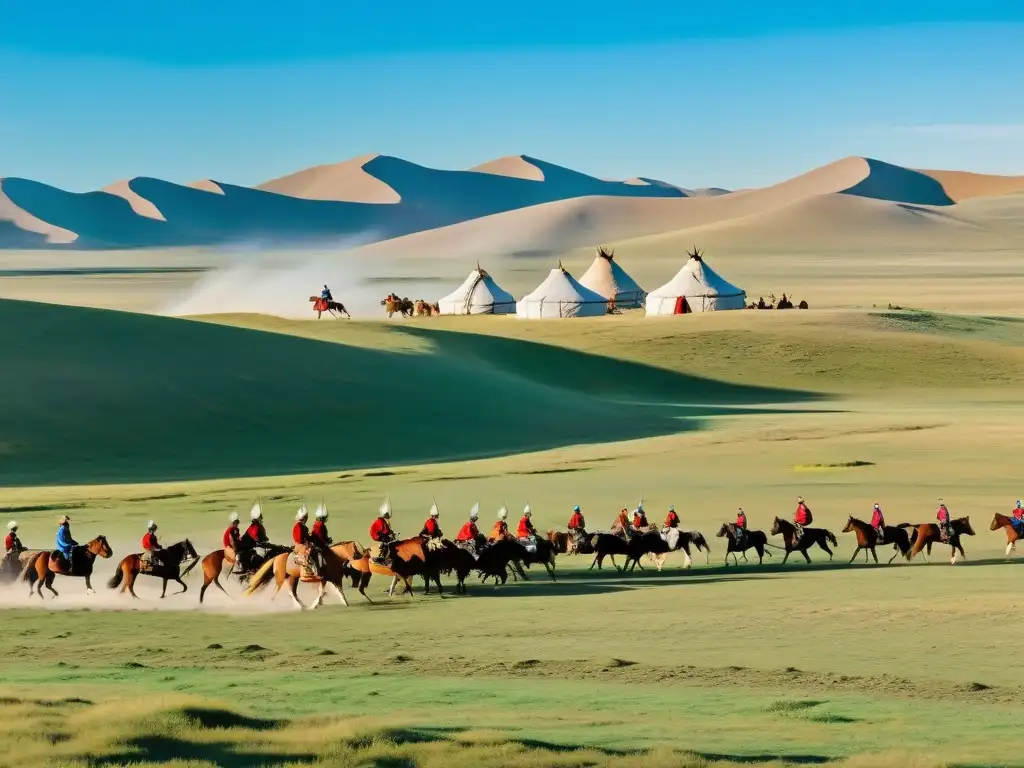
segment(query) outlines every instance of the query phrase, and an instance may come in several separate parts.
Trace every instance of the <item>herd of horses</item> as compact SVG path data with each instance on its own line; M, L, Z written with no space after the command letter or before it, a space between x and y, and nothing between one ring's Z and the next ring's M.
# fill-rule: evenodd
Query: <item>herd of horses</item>
M379 303L385 310L389 318L398 312L402 317L417 316L431 316L440 314L440 308L438 303L432 303L422 299L413 301L407 297L402 298L395 294L391 294Z
M229 548L215 550L201 559L188 538L164 549L156 565L137 552L122 559L106 585L138 598L133 588L140 574L163 579L162 599L170 581L180 585L179 595L189 589L183 580L200 562L203 575L200 604L211 585L228 595L220 580L225 575L237 577L247 598L274 583L274 597L286 586L295 607L306 608L296 595L299 583L310 583L319 587L313 609L321 605L329 588L347 606L345 582L372 603L366 590L374 574L390 580L389 597L400 583L403 594L413 594L413 579L422 578L426 594L433 583L442 594L441 576L455 576L457 593L467 593L467 579L474 573L503 586L509 578L526 580L530 565L542 565L553 581L558 554L594 555L590 568L602 568L606 558L622 573L643 567L641 560L648 557L660 571L669 552L683 551L686 569L691 566L691 547L704 553L710 563L710 546L701 532L681 529L635 529L621 513L609 530L581 535L553 530L529 540L510 538L478 544L475 553L447 539L408 538L393 544L388 564L379 563L358 541L345 541L314 551L315 563L297 561L291 547L269 544L263 557L249 572L239 572L234 552ZM926 559L935 543L951 546L951 562L964 555L961 537L976 535L968 516L951 521L949 536L944 537L937 523L887 525L881 537L869 523L850 517L842 532L855 534L857 545L850 560L851 564L863 550L866 563L869 556L878 564L877 547L894 547L889 563L901 555L908 561L923 552ZM42 598L44 587L57 597L53 584L57 575L84 578L88 595L94 592L91 581L96 559L109 559L114 553L103 535L73 549L71 567L55 552L28 549L0 568L0 578L8 584L27 582L30 592ZM791 521L776 517L768 534L759 530L739 530L733 523L723 523L716 536L726 540L725 565L737 565L750 549L757 553L759 565L772 549L784 551L783 565L795 551L811 562L808 550L818 547L832 558L839 541L830 530L810 527L799 530ZM1009 516L995 514L989 530L1005 530L1008 557L1021 537ZM782 546L768 542L768 536L781 536ZM621 566L615 561L616 555L626 559Z

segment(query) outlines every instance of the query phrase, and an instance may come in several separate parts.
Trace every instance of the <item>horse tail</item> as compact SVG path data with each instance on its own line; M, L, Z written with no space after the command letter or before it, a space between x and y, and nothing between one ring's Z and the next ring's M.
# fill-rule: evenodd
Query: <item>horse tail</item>
M830 543L834 546L838 546L838 541L835 535L831 531L825 530L824 532L826 537Z
M268 584L273 574L273 569L276 558L271 558L266 561L256 572L250 580L250 584L244 594L247 598L260 589Z
M124 577L123 570L127 558L120 562L113 576L108 580L107 584L108 588L114 589L120 586Z
M45 555L48 557L48 553L42 552L30 557L23 569L21 575L21 580L30 584L34 584L38 579L37 566L37 562L39 558Z

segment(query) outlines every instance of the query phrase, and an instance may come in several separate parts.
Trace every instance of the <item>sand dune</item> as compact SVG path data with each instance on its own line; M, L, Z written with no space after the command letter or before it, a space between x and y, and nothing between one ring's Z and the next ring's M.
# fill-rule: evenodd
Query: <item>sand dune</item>
M212 245L240 242L260 245L345 244L401 239L379 247L385 250L467 252L548 253L611 240L623 240L675 231L736 223L735 232L764 229L764 236L799 230L821 231L826 220L833 230L858 234L869 228L888 233L902 232L900 221L910 226L960 201L1024 189L1024 177L999 177L951 171L918 171L863 157L849 157L769 187L730 192L715 187L691 191L656 179L638 177L625 181L606 181L525 155L500 158L467 171L436 170L387 155L370 155L336 164L313 167L249 188L206 179L183 185L144 176L116 183L99 192L74 194L31 180L10 178L0 181L0 248L60 246L99 248ZM909 206L903 209L832 202L822 219L822 203L795 206L829 194ZM769 226L764 219L746 220L785 209Z
M1024 176L1005 176L981 174L959 171L935 170L920 170L919 172L936 180L952 200L959 202L974 198L1000 196L1024 191Z
M398 203L402 197L391 187L365 170L366 165L378 155L367 155L339 163L317 166L259 184L257 189L304 199L368 203Z

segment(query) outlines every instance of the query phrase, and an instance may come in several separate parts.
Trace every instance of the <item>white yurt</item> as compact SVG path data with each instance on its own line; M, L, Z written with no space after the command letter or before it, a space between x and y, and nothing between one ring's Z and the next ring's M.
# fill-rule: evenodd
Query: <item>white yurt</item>
M647 316L658 315L671 315L745 308L745 292L720 276L703 260L703 252L695 249L689 253L690 259L669 282L648 294L646 302Z
M636 308L643 305L645 292L625 271L614 259L614 251L599 247L593 263L580 280L581 284L614 303L618 309Z
M485 314L510 314L516 312L516 300L511 294L501 288L488 273L478 265L459 288L438 301L441 314L456 315Z
M546 279L532 292L518 301L516 307L517 317L531 319L564 318L598 316L606 314L608 306L608 300L582 285L565 270L559 262L558 267L552 270Z

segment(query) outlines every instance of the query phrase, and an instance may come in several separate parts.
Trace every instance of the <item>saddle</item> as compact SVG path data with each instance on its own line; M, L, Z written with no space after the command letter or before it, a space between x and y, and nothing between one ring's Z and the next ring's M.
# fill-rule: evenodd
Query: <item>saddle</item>
M536 536L531 536L517 539L518 543L524 547L529 554L536 554L537 550L537 540Z
M464 550L470 553L475 559L478 558L478 549L475 541L465 540L455 540L454 545L458 548Z
M52 572L58 574L71 575L73 570L71 561L67 558L58 550L53 550L49 555L48 569Z
M439 551L444 549L444 543L442 539L438 538L428 538L426 541L426 548L430 551Z

